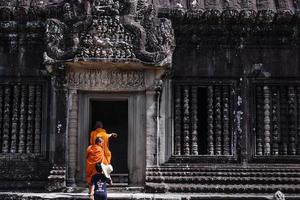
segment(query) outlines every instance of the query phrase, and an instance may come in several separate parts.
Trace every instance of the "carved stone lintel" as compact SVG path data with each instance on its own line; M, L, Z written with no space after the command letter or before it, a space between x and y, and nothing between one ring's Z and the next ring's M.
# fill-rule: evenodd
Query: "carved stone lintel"
M144 90L145 88L144 72L137 70L128 70L124 71L118 70L93 69L92 69L86 70L70 71L67 75L67 84L70 89L86 89L102 91L112 91L110 90L119 91L135 91Z

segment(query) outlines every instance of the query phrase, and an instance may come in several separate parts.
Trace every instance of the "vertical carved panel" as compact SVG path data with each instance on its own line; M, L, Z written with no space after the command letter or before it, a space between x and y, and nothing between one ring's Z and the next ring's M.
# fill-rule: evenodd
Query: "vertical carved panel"
M222 109L223 118L222 116L223 124L223 154L225 155L229 155L231 154L230 147L230 143L229 126L229 90L228 86L223 86L223 90L222 101L223 104Z
M215 124L215 151L216 155L222 155L222 128L221 111L221 93L220 88L221 87L217 86L215 88Z
M272 144L271 149L272 155L279 155L279 97L277 87L273 86L275 87L272 87Z
M26 147L26 152L28 153L32 153L33 151L33 136L34 118L34 88L35 90L34 86L30 85L29 84L28 99L28 107L27 122Z
M214 149L214 131L213 127L214 118L214 114L213 109L214 111L213 103L214 95L213 91L213 87L211 86L210 85L207 89L207 102L208 106L207 110L208 114L208 124L207 130L208 128L207 145L207 149L208 155L213 155L215 154Z
M10 129L10 125L11 121L10 114L10 102L11 90L10 86L6 86L4 92L4 105L3 122L3 135L2 148L2 152L4 153L8 153L9 151L9 147Z
M19 94L20 92L19 87L18 85L14 85L13 90L13 102L12 119L11 137L11 145L10 152L12 153L16 153L17 151L17 137L18 129L19 111Z
M300 87L297 87L297 155L300 155Z
M41 86L37 85L39 86L36 86L35 106L35 119L34 140L34 153L38 154L39 152L40 154L41 144Z
M282 142L281 149L281 154L283 155L287 155L288 153L288 138L287 134L288 132L287 115L287 111L288 107L287 104L287 100L286 87L283 87L283 85L280 89L280 97L281 101L280 110L280 115L281 133L280 138L281 136L281 144Z
M288 87L288 153L291 155L296 155L296 142L295 144L296 136L296 116L297 118L296 111L296 105L295 92L294 87Z
M3 111L2 112L3 108L3 99L4 97L3 92L3 88L0 84L0 152L2 152L2 148L3 134L3 128L2 121L3 121L2 117Z
M183 119L183 154L185 155L189 155L190 153L190 143L189 145L190 140L189 135L190 137L190 112L189 103L190 99L189 94L189 87L187 86L184 87L183 100L183 108L184 112Z
M262 89L261 87L257 87L256 90L256 111L257 109L256 116L257 129L256 134L256 154L258 155L262 155L263 153L263 145L262 141L263 133L263 94Z
M26 120L27 106L26 108L27 102L27 87L24 85L22 85L21 88L21 96L20 111L20 115L19 132L19 137L18 152L20 153L24 153L26 149L25 147L26 131Z
M270 141L270 121L270 90L268 86L264 86L263 88L264 92L264 155L270 155Z
M198 127L197 122L198 124L198 100L197 95L198 97L197 87L192 87L192 125L191 142L191 154L194 155L198 155L198 143L197 145L198 139L198 130L197 132Z
M176 86L175 91L175 155L181 155L181 88L180 86Z

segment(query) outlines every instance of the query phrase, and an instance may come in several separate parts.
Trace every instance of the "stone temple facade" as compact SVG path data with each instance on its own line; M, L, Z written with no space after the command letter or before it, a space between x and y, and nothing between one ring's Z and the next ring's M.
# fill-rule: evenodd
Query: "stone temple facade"
M14 186L16 190L36 190L59 191L67 187L85 187L85 153L93 123L101 119L108 131L117 131L120 137L111 140L114 170L113 178L116 183L142 187L148 192L201 193L242 193L269 194L278 191L288 194L300 194L300 67L299 63L300 15L300 2L289 0L96 0L67 0L55 1L17 0L0 0L0 190L9 190Z

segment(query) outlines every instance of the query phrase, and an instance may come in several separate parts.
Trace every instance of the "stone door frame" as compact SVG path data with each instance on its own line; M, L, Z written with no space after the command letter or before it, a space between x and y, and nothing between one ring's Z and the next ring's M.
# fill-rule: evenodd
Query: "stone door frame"
M128 173L129 181L129 185L135 185L139 186L143 184L145 179L145 171L146 143L145 126L146 122L145 115L145 94L142 92L111 93L106 92L78 91L78 106L79 104L78 113L78 136L77 157L76 182L80 182L85 179L85 152L88 142L88 138L86 134L89 134L91 103L92 100L107 101L121 101L123 100L128 101L128 147L127 152L128 162L127 162L129 174Z

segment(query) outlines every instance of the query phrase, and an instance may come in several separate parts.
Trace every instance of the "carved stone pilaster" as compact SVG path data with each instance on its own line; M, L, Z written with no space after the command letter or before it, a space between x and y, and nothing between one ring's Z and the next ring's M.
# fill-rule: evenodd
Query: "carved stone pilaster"
M214 104L215 111L215 124L214 122L215 128L215 154L218 155L222 155L222 128L221 111L221 95L220 86L215 86L215 91L214 100L215 106Z
M198 155L198 88L195 86L193 86L191 90L191 95L192 99L191 103L192 103L191 109L192 119L191 121L192 123L191 142L191 154L194 155Z
M34 152L35 154L39 154L41 151L41 117L42 109L41 111L42 99L42 87L39 85L36 86L35 104L35 117L34 124L35 122L34 137Z
M69 122L68 127L68 183L74 186L75 184L76 165L77 159L77 150L78 144L77 146L78 134L77 136L78 128L78 96L76 91L72 90L70 92L69 90L68 111Z
M11 142L10 153L16 153L17 151L17 140L19 117L19 98L20 94L19 85L14 85L13 90L13 102L12 119L11 137Z
M264 86L263 88L264 96L264 144L264 155L270 155L271 153L271 146L270 141L271 143L270 135L271 137L270 128L270 121L271 123L270 116L270 90L268 86Z
M279 105L279 101L278 88L275 86L273 86L272 89L272 139L271 137L272 141L271 151L272 155L279 155L279 144L280 140L279 135L280 135L279 122L279 109L280 109Z
M280 120L281 128L281 133L280 137L281 139L281 155L288 155L288 117L288 109L287 94L286 87L282 86L280 88L280 100L281 98L280 110L281 116Z
M214 97L213 86L208 86L207 91L207 109L208 119L207 123L208 127L207 126L208 131L207 142L207 151L208 155L213 155L215 154L214 147L214 124L213 126L214 120L214 107L213 102Z
M294 87L288 87L288 154L292 155L296 155L296 116L297 118L296 111L296 96Z
M229 102L229 86L223 86L222 89L223 93L222 94L222 112L223 118L222 116L223 132L223 155L230 155L231 153L230 142L229 121L230 123L229 112L230 112L229 107L230 109Z
M259 86L257 87L256 88L256 123L257 127L256 136L256 155L263 155L263 134L263 124L264 126L263 119L263 92L261 87Z
M34 97L35 89L33 85L29 85L28 88L28 105L27 122L26 139L26 152L29 153L33 153L33 139L34 121Z
M190 155L190 106L189 104L190 100L190 96L189 91L190 91L188 86L185 86L183 90L183 112L184 110L183 117L183 154L186 155Z
M177 85L175 88L175 131L175 149L174 154L177 155L181 155L181 139L182 131L181 122L182 124L181 116L181 112L182 108L181 103L181 86Z
M22 85L21 88L21 94L20 111L20 115L19 132L19 140L18 149L18 153L24 153L26 150L25 142L26 138L26 117L27 109L28 91L26 85Z
M3 130L2 147L2 151L3 153L7 153L9 152L9 148L10 130L10 124L11 120L10 115L10 106L11 108L10 101L11 90L10 86L5 86L4 95L4 103L3 120Z

